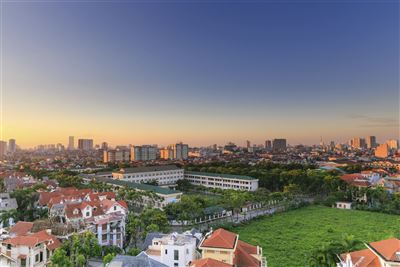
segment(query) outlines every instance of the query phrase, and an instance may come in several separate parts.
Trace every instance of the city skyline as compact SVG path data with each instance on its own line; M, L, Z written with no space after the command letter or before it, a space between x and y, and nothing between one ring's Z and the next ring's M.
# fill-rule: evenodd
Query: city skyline
M285 137L290 144L318 144L321 135L326 142L333 141L345 142L354 136L367 137L372 132L380 142L399 137L398 48L398 2L372 3L343 2L338 3L233 3L167 3L163 4L127 3L43 3L9 2L3 3L2 36L3 59L2 140L13 138L23 147L32 147L39 144L66 143L66 136L93 138L98 144L105 140L111 144L168 144L181 140L194 146L226 143L230 141L241 144L248 140L262 145L266 139Z
M274 140L285 140L289 146L303 145L310 146L317 146L322 144L329 145L332 141L335 144L343 144L348 145L358 139L365 143L365 146L369 148L368 139L373 137L376 144L385 144L394 140L398 142L400 141L398 138L391 138L379 140L373 135L368 136L362 136L350 137L345 140L324 140L321 135L319 142L315 142L310 144L302 143L295 143L283 137L267 138L260 142L252 140L240 140L236 142L231 140L224 143L196 144L189 144L190 147L209 147L214 145L223 146L232 143L243 148L257 146L266 146L266 142L271 142L271 146ZM168 147L176 143L188 143L181 140L176 140L169 143L157 143L153 142L145 143L132 142L124 143L111 143L106 140L97 140L91 137L68 136L66 141L63 141L51 143L39 143L32 146L21 146L17 140L13 138L6 140L0 140L0 142L6 142L4 143L13 142L14 147L16 146L21 149L29 149L36 148L40 146L45 146L52 145L56 146L61 145L67 150L78 149L80 140L84 141L88 140L92 141L93 149L96 145L101 148L105 145L110 148L115 148L119 146L158 146L159 148ZM72 137L72 143L70 142ZM360 144L354 146L359 146Z

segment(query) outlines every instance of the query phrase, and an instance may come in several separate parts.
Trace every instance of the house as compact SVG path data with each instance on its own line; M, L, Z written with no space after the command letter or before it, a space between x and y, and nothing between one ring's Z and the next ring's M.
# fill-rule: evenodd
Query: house
M5 267L41 267L47 266L52 255L55 249L61 245L60 241L55 237L51 235L50 231L45 230L35 233L27 233L10 238L2 241L0 249L0 266Z
M229 264L209 258L204 258L206 259L202 259L196 260L189 264L189 267L233 267L233 265L231 264Z
M352 203L350 202L337 202L335 203L336 207L336 208L341 209L351 209L352 205Z
M367 249L347 253L340 255L340 262L336 265L339 267L396 267L400 266L400 240L396 238L388 239L367 244Z
M151 243L146 250L146 254L151 258L158 261L163 263L168 266L173 267L187 266L190 262L194 260L198 257L196 249L197 245L196 243L197 239L194 236L186 234L171 233L171 234L160 235L153 238Z
M140 267L168 267L168 266L149 257L145 252L142 252L136 256L118 255L106 266L108 267Z
M32 222L18 221L14 226L9 229L9 233L10 237L12 237L26 235L31 232L34 225L34 223Z
M71 226L76 230L82 231L87 230L92 231L98 238L99 244L103 246L110 245L117 246L123 248L125 237L125 222L128 211L128 207L125 201L121 200L117 201L116 196L114 192L100 192L96 193L89 189L63 188L53 192L41 192L39 198L39 205L43 206L49 209L49 217L67 225Z
M220 228L207 234L200 244L199 248L202 252L202 259L212 259L222 263L238 266L255 267L262 267L267 266L265 257L262 256L262 248L258 246L254 246L243 241L239 240L239 235ZM204 267L208 266L210 267L215 265L203 265ZM199 264L196 261L191 264ZM206 264L204 260L202 264Z

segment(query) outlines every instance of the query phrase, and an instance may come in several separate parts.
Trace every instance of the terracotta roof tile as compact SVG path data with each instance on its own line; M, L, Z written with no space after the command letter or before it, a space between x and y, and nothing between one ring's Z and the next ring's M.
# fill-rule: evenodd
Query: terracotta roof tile
M208 258L204 258L206 259L201 259L193 261L189 266L192 267L232 267L233 265L221 262L214 259Z
M238 235L236 234L220 228L207 237L203 241L201 245L203 247L211 247L220 248L233 249L235 246Z
M25 235L29 232L30 232L33 227L33 223L32 222L18 221L9 231L9 232L14 234L18 236L21 235Z

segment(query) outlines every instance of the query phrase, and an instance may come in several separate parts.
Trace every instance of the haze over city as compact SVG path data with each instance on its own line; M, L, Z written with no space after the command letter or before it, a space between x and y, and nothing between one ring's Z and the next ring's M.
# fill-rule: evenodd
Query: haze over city
M261 144L267 139L283 137L291 144L317 144L320 139L344 142L353 137L375 135L379 141L399 137L399 95L398 91L399 51L398 15L396 2L362 2L280 3L271 2L247 4L241 3L151 3L107 2L94 4L90 2L51 2L2 2L2 20L3 76L2 139L15 138L21 147L32 147L38 144L66 142L69 135L92 138L98 143L106 141L112 144L168 144L181 140L194 146L198 145L223 144L232 141L241 145L248 139Z

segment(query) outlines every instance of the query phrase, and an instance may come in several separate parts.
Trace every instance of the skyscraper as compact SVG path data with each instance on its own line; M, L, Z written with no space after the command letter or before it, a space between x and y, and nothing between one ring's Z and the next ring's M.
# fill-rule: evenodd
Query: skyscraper
M385 158L389 156L389 146L385 143L386 144L382 144L377 147L375 151L375 156L379 158Z
M81 150L88 151L93 149L93 139L78 139L78 149Z
M8 150L10 153L15 153L16 151L16 140L14 139L9 139Z
M74 148L74 136L69 136L68 143L68 150L74 150L75 146Z
M366 141L367 145L367 148L372 149L370 148L375 148L377 145L376 141L376 137L374 136L369 136Z
M3 160L5 155L6 155L7 149L7 142L5 141L0 141L0 160Z
M156 160L157 156L157 147L148 145L144 145L142 146L135 146L131 147L131 161L143 161Z
M286 151L287 144L285 143L287 142L286 139L274 139L272 143L273 151L277 152L281 152Z
M173 152L174 159L179 160L184 160L188 159L188 145L181 142L176 144L171 145Z
M386 142L386 143L389 147L389 149L396 150L397 150L399 146L398 144L398 140L394 139L391 139Z
M251 143L248 139L246 142L246 148L249 149L251 147Z
M271 140L266 140L265 143L265 149L267 150L271 150L272 148L272 144Z
M363 138L362 138L357 137L352 139L352 147L358 149L365 149L366 147L366 140Z

